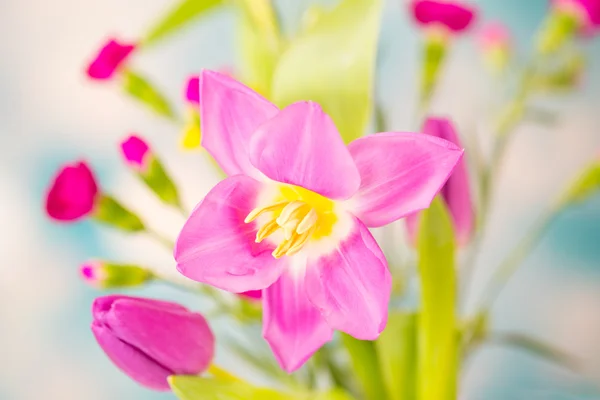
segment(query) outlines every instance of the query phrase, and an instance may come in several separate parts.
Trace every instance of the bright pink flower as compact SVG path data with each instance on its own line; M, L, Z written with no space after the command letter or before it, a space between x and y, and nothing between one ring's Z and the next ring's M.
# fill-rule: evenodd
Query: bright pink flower
M391 279L383 253L367 228L382 226L428 206L462 155L462 150L447 141L425 135L389 132L364 137L345 146L332 120L314 102L297 102L281 110L255 92L225 75L205 70L200 77L202 144L230 177L213 188L193 212L180 233L174 252L178 269L186 277L237 293L253 290L263 290L264 319L263 332L283 368L288 371L296 370L323 344L331 338L333 329L339 329L361 339L374 340L386 325Z
M115 365L131 378L140 384L153 390L166 391L170 389L167 377L173 375L198 375L207 369L214 356L214 337L210 328L202 315L191 312L178 304L150 299L114 295L97 298L94 302L92 310L94 319L91 328L98 343Z
M414 18L421 26L442 26L453 32L461 32L468 28L474 19L476 13L474 8L458 1L428 0L414 0L411 4Z
M461 159L456 166L450 177L440 192L443 198L446 203L453 221L457 242L462 245L466 244L469 240L473 231L474 225L474 211L467 167L464 159ZM460 146L460 140L452 124L449 120L440 118L428 118L424 125L423 133L428 135L447 140L459 146ZM416 244L416 238L419 220L419 212L408 217L405 219L411 240Z
M559 11L571 14L580 21L583 34L594 34L600 28L600 0L553 0L552 3L553 7Z
M189 77L186 86L186 92L185 97L189 104L195 105L199 105L200 100L199 99L199 75L193 75Z
M504 49L508 50L510 46L510 33L506 26L500 22L494 21L483 26L479 34L479 42L483 51L490 51L496 49Z
M248 291L240 293L239 294L239 295L248 299L255 300L260 300L262 297L262 291L260 290L250 290L252 291Z
M64 221L74 221L90 213L94 208L98 192L98 188L92 172L84 161L80 161L72 164L68 164L62 167L54 178L47 195L45 207L48 215L55 220Z
M123 156L128 164L139 171L144 171L148 164L149 157L151 154L149 146L143 139L136 135L131 135L121 143L121 148Z
M115 39L110 39L100 50L93 61L89 65L87 69L87 73L90 78L98 80L106 80L111 78L115 72L127 59L135 48L135 44L121 43Z

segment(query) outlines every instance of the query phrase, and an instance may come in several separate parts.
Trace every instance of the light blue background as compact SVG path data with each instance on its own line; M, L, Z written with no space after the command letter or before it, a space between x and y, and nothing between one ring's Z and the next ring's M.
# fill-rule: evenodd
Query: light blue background
M176 143L180 128L149 115L119 93L118 88L89 82L84 77L85 64L108 34L133 40L172 2L167 0L3 0L0 4L0 217L0 400L119 399L168 399L171 394L155 394L137 386L113 367L95 343L89 330L91 302L99 293L80 282L76 267L91 256L143 263L173 273L172 257L143 237L131 238L85 222L71 226L57 225L46 220L41 203L48 180L61 163L85 156L94 166L103 185L151 221L152 225L174 237L184 220L160 206L124 168L117 152L117 142L129 132L140 132L149 138L183 188L187 207L193 206L217 181L200 155L179 153ZM493 329L526 332L554 344L584 360L586 379L523 353L496 347L483 348L464 370L461 398L472 400L539 399L600 399L590 382L600 383L600 197L562 215L496 305ZM478 266L477 283L485 280L502 255L520 239L537 215L590 158L600 155L600 40L588 46L589 64L580 93L543 102L548 107L565 111L555 127L527 125L520 129L505 163L491 221L491 231ZM175 37L135 57L132 64L159 85L184 112L181 92L187 75L202 68L217 68L235 63L235 19L231 9L218 11ZM419 38L401 0L386 3L379 58L378 93L390 115L391 128L409 131L417 79ZM474 41L459 39L432 110L451 115L462 129L476 124L485 140L484 99L498 98L503 88L492 83L482 68ZM478 1L482 19L502 19L513 32L517 56L526 59L533 35L547 10L546 0ZM177 299L202 311L204 305L166 287L145 288L143 295ZM290 28L309 1L282 0L278 3ZM244 375L246 371L219 351L219 360ZM217 332L232 330L231 325L216 323Z

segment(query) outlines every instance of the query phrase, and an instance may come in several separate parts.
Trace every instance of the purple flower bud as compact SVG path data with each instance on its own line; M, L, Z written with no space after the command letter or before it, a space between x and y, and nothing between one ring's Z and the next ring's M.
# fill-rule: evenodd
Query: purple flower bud
M194 313L177 304L163 301L117 295L96 298L92 310L94 319L91 328L99 345L118 368L138 383L148 388L159 391L166 391L170 389L167 378L172 375L198 375L206 370L214 357L214 336L204 317L198 313Z

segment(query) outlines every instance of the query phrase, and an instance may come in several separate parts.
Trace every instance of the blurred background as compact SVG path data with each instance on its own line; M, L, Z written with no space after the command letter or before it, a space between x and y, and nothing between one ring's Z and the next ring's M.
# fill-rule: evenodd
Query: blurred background
M179 184L187 207L192 208L219 179L198 152L182 152L178 146L180 128L147 112L110 85L89 82L83 70L108 35L133 40L173 3L168 0L1 0L0 9L0 305L0 400L133 399L170 399L173 395L152 393L138 386L115 368L97 346L90 331L90 305L99 292L80 282L77 267L88 258L102 258L148 265L175 274L172 256L144 237L131 237L86 221L68 226L49 222L43 210L44 191L58 166L67 161L85 158L91 162L104 186L147 219L153 227L174 238L184 219L160 205L123 165L117 144L129 133L138 132L149 139ZM461 400L532 399L600 399L600 272L600 196L562 214L496 303L492 321L494 330L528 333L580 358L585 368L585 378L523 352L491 345L483 347L466 366L462 377ZM489 233L477 266L475 282L484 282L503 254L510 250L547 204L589 160L600 155L600 39L588 45L588 68L578 93L550 99L548 107L563 111L553 125L523 124L510 147L494 202ZM202 69L236 65L235 29L236 19L232 10L225 8L211 13L182 32L132 58L132 64L158 86L184 113L183 88L188 75ZM389 117L391 130L409 130L414 106L420 55L418 34L401 0L386 1L378 62L377 94ZM459 127L481 126L482 99L494 97L499 89L485 72L473 38L458 39L433 106L433 112L453 117ZM518 55L526 57L534 34L547 10L548 0L479 0L480 18L502 20L511 30ZM289 30L298 25L301 12L314 0L281 0L276 2ZM202 311L202 305L169 287L151 286L142 295L176 299ZM219 351L218 361L244 375L236 364ZM227 326L216 324L217 333Z

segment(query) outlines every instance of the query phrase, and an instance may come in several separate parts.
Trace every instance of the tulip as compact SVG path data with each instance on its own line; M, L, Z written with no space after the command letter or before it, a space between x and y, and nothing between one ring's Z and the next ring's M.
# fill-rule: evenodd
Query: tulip
M250 290L252 291L248 291L240 293L239 294L240 296L250 300L260 300L262 297L262 291L258 290Z
M467 244L472 235L474 228L474 220L475 216L467 167L464 159L461 159L456 166L450 177L441 190L440 193L448 208L452 219L458 245L463 245ZM451 122L447 119L435 118L428 118L424 124L423 133L432 136L446 140L460 146L460 140ZM406 224L412 243L416 242L417 233L420 215L417 213L406 218Z
M590 36L596 34L600 26L600 0L555 0L551 2L551 12L549 13L544 26L540 32L538 40L538 50L543 54L550 54L556 52L577 35Z
M475 10L471 7L461 2L455 1L416 0L411 3L413 16L417 23L423 27L430 30L433 29L445 35L459 33L464 31L470 26L474 19L475 15Z
M89 65L87 69L87 75L91 78L97 80L110 80L114 75L123 65L134 50L136 46L133 44L125 43L121 43L116 39L111 38L100 50L94 59Z
M62 167L54 178L46 197L46 212L52 218L59 221L75 221L91 213L98 202L99 196L98 186L91 170L85 161L79 161L74 163L68 164Z
M129 135L121 144L122 155L129 166L135 170L138 175L151 190L165 203L182 209L176 185L168 175L165 170L162 164L153 153L146 141L139 136L135 135Z
M173 375L199 375L208 368L214 356L214 336L204 317L198 313L194 313L177 304L156 300L114 295L97 298L94 302L92 310L94 319L91 328L97 342L114 364L135 381L148 388L159 391L166 391L170 389L167 378Z
M575 19L579 31L584 34L595 34L600 26L600 0L554 0L552 3L553 11L570 16Z
M281 110L257 93L226 75L205 70L200 78L202 145L230 176L215 186L195 209L180 232L174 252L178 270L188 278L236 293L263 289L263 334L283 368L288 371L296 370L321 346L331 339L334 328L360 339L373 341L385 327L391 288L391 278L385 257L367 228L382 226L422 209L427 208L462 156L462 149L442 139L411 133L387 132L360 138L346 146L330 117L315 102L296 102Z
M130 287L137 286L149 281L153 278L153 274L149 270L133 265L125 265L93 260L85 263L80 267L80 272L81 276L86 282L92 286L104 289L122 287Z

